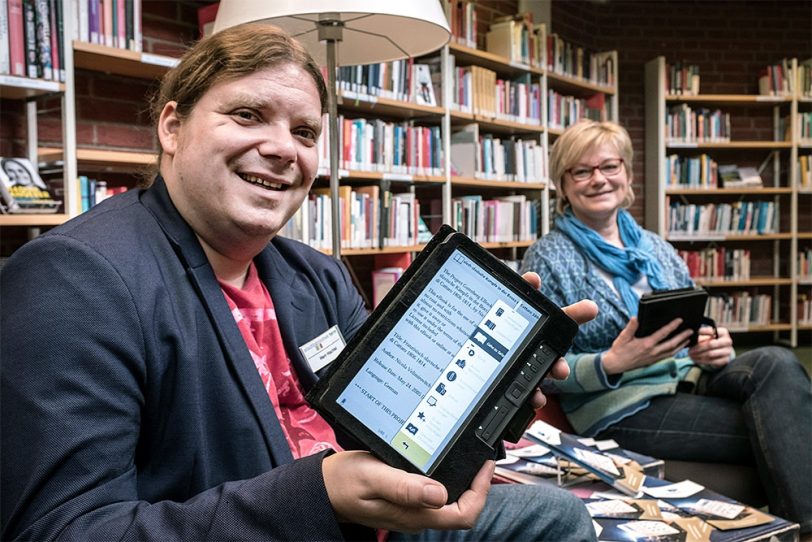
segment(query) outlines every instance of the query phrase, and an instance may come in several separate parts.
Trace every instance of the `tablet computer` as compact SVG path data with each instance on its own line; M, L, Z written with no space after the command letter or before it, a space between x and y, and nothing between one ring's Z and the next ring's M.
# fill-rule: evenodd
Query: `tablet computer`
M708 296L708 292L702 288L685 288L652 292L642 295L639 301L637 318L640 324L634 336L639 337L648 336L677 318L682 318L683 320L679 327L666 338L670 338L686 329L690 329L694 331L689 340L689 346L696 345L698 337L698 330L702 324L712 324L712 321L704 316Z
M568 351L578 327L562 310L486 250L459 232L444 225L428 244L308 394L306 399L330 422L390 465L434 478L446 486L451 503L470 486L471 481L486 460L495 458L507 431L518 438L533 415L526 402L554 361Z

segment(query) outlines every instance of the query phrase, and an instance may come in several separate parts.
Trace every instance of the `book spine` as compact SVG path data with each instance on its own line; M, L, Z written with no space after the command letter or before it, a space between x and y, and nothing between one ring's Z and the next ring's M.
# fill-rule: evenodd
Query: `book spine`
M51 48L51 24L50 17L49 0L36 0L36 12L35 16L36 26L36 44L38 59L40 77L49 80L53 80L53 70Z
M8 25L8 0L0 0L0 74L6 74L11 73L10 54L8 44L9 44Z
M101 26L102 17L101 10L101 0L85 0L88 1L89 11L89 30L91 43L98 44L103 44L103 36Z
M38 63L37 43L36 34L36 12L34 0L23 0L23 7L24 26L25 36L25 47L26 75L31 78L41 77L42 73L41 68Z
M24 21L22 0L8 0L8 38L9 42L10 74L23 77L26 75L25 52Z
M101 43L109 47L113 46L113 0L101 0L100 9L101 7L100 26L100 37Z
M133 24L134 46L132 49L138 52L142 51L143 48L142 43L142 0L133 0Z
M53 80L58 81L60 80L60 69L61 65L60 60L60 46L59 39L60 33L57 24L57 20L58 16L57 11L57 4L61 4L61 0L47 0L50 20L50 42L51 62L53 70Z
M134 50L134 32L133 19L134 11L133 0L125 0L125 38L126 42L124 47L130 50Z
M122 49L126 49L128 44L126 26L126 11L125 0L116 0L115 11L116 22L115 26L116 30L115 46Z

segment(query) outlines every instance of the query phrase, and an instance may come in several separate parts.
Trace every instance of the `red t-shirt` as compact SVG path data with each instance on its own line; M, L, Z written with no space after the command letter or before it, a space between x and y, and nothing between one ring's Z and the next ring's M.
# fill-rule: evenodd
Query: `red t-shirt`
M255 266L252 261L243 289L238 289L219 280L220 285L278 417L294 458L298 458L314 454L329 448L340 451L334 432L324 419L308 405L304 398L301 385L285 351L270 294L260 280Z

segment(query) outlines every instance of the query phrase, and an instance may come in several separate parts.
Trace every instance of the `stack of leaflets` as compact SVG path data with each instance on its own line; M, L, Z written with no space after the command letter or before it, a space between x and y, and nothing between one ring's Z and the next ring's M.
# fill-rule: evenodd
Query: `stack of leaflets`
M512 449L506 449L506 458L497 462L497 476L503 480L526 484L553 483L566 488L582 499L593 520L593 525L600 541L697 542L797 541L798 525L725 497L689 480L673 483L663 479L663 461L622 449L613 440L598 441L563 432L542 421L537 421L526 430L522 440Z
M61 204L52 197L33 164L27 158L0 158L0 213L56 213Z

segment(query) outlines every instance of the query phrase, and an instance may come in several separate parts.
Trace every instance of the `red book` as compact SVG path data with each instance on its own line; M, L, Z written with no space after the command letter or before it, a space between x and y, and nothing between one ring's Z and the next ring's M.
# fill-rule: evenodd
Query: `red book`
M11 75L26 77L25 60L24 24L22 0L8 0L8 22L9 26L8 31L10 53Z

